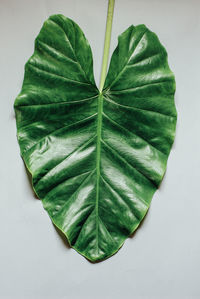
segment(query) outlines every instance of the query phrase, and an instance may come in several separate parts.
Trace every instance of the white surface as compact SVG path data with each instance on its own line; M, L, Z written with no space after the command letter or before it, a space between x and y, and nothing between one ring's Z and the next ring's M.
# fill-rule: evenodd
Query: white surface
M40 201L35 198L30 186L23 163L19 155L19 149L16 138L16 131L13 107L14 100L21 88L25 62L33 54L34 40L46 18L52 14L61 13L71 18L79 24L91 44L94 57L95 76L99 82L107 6L107 0L0 0L0 34L1 38L0 57L0 118L1 140L0 155L1 159L0 176L1 207L0 216L0 298L39 299L43 298L54 299L77 299L81 298L92 299L169 298L180 299L200 298L200 198L199 194L200 142L200 119L199 115L200 107L199 57L200 49L200 2L196 0L162 0L116 0L112 37L111 54L116 45L117 36L130 25L144 23L152 30L156 32L168 51L170 65L176 76L177 85L176 102L178 114L177 136L168 163L167 172L160 189L154 197L147 217L132 239L127 240L122 248L116 255L101 263L91 264L72 249L68 249L54 228Z

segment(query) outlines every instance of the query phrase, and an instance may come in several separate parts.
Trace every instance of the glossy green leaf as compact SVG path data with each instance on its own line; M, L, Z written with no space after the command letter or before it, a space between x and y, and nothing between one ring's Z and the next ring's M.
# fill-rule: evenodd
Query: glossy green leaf
M129 27L119 38L117 47L113 54L103 91L99 92L95 84L93 73L93 63L91 49L81 29L71 20L61 15L53 15L45 22L35 42L35 52L26 65L22 90L15 102L18 138L23 159L32 176L33 187L55 225L66 235L71 246L91 261L102 260L112 255L120 248L127 237L137 228L147 211L154 193L162 180L166 167L167 160L174 138L176 122L176 110L174 104L175 83L173 74L169 68L166 51L159 41L156 35L143 25Z

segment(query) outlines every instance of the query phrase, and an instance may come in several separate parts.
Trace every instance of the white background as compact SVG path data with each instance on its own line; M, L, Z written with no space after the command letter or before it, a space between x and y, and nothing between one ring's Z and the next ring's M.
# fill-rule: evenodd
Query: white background
M168 51L170 68L175 72L177 85L176 100L178 119L176 139L168 163L167 172L159 190L155 194L149 211L144 222L132 238L128 239L118 253L104 262L92 264L72 249L68 248L53 226L40 201L34 197L20 154L16 138L16 130L13 103L21 88L24 71L24 64L33 52L34 40L46 18L51 14L60 13L71 18L80 25L92 47L96 80L99 84L107 8L107 0L0 0L0 123L1 137L0 155L1 159L0 170L0 298L38 299L42 298L55 299L83 299L110 299L169 298L180 299L200 298L200 197L199 193L200 183L200 97L200 2L196 0L133 0L116 0L111 45L111 53L116 46L117 36L129 26L144 23L157 34Z

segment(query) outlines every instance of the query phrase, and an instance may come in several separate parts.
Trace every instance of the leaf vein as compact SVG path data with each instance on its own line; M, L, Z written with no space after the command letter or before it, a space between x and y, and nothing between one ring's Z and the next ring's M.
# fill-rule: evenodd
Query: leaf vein
M90 85L89 86L92 84L88 83L79 81L70 79L61 75L56 74L48 70L45 70L41 69L37 64L37 66L32 63L29 60L29 67L34 69L34 68L38 70L42 73L46 73L51 75L52 76L56 78L56 77L65 81L70 82L77 83L81 85L88 85L86 86Z
M121 71L120 71L114 80L110 83L109 88L109 89L116 83L118 79L125 70L126 69L131 57L133 56L136 50L139 45L145 34L148 30L146 29L136 45L133 51L128 59L125 64Z
M131 135L136 136L145 142L153 148L161 153L162 155L166 156L166 154L154 146L142 137L137 134L134 133L130 131L126 128L121 125L120 125L115 121L112 119L106 114L105 113L104 111L103 114L106 119L107 119L117 127L118 127L129 133Z
M86 225L90 217L94 211L94 209L91 210L93 211L90 211L88 215L87 216L87 217L84 222L84 223L81 228L79 232L78 233L78 234L73 241L72 247L73 246L75 246L79 238L81 233L83 230L83 229Z
M37 42L44 47L43 49L47 48L51 53L57 53L57 55L59 55L63 57L67 60L73 63L78 64L78 62L74 60L65 54L64 54L60 51L55 48L54 48L48 44L42 41L38 38L37 37ZM51 55L53 58L55 57ZM48 51L47 53L49 54Z
M63 180L54 185L51 190L50 190L46 193L45 198L49 200L51 199L51 192L53 192L54 193L56 188L60 186L58 185L61 185L67 181L69 180L73 180L75 178L80 177L86 174L90 175L89 174L92 172L90 171L86 171L88 172L84 172L74 176L67 178L66 178ZM62 161L61 162L62 164Z
M110 182L108 182L101 174L101 177L104 182L111 191L113 195L114 195L117 200L118 200L118 196L119 197L133 214L136 218L140 221L140 220L136 214L132 211L132 207L130 206L131 205L126 202L128 201L124 201L126 200L120 195L119 194Z
M52 134L59 132L59 131L65 129L63 128L67 129L73 127L74 125L81 124L81 123L93 118L98 114L96 113L92 115L81 120L76 122L69 125L62 126L62 127L52 131L43 137L39 140L32 146L29 148L24 150L23 154L24 152L24 154L28 152L36 146L42 141L46 139L44 138L46 138ZM28 127L27 125L26 127Z
M173 116L169 115L156 111L144 109L136 107L125 105L120 104L109 98L108 99L105 95L105 99L106 101L111 103L117 106L124 108L133 110L137 110L146 112L151 113L155 113L165 117L172 118L176 118Z
M160 84L168 82L171 82L171 80L162 80L164 81L153 82L147 83L140 86L136 86L132 88L122 89L118 91L116 90L108 91L112 94L114 94L130 91L132 91L144 88L144 87L153 85Z
M82 144L81 145L81 146L72 151L72 152L63 159L51 169L41 178L40 179L36 184L35 186L37 186L37 184L47 176L50 172L58 167L61 163L65 161L65 162L73 155L84 148L85 147L96 137L96 134L90 138Z
M134 166L123 157L122 157L120 153L106 142L103 139L102 141L107 148L114 152L117 157L123 162L133 169L134 170L135 170L147 180L153 185L157 188L156 184L148 177L140 170L135 166Z
M79 186L70 196L67 200L62 207L62 210L60 209L57 214L59 214L59 213L63 211L63 210L66 206L67 203L72 200L76 193L80 191L81 187L83 187L83 186L88 180L92 175L94 173L95 169L93 170L91 170L88 175L89 176L86 176L84 180L83 180Z
M66 33L62 27L57 23L54 21L56 20L50 19L53 23L57 25L64 33L67 40L74 55L80 68L84 75L87 80L89 81L86 73L79 61L78 62L77 56L73 47L70 40L69 39ZM69 19L71 22L74 29L75 32L74 24L70 19Z
M101 222L101 223L104 227L107 232L111 238L114 244L118 244L117 243L114 239L110 232L109 231L107 227L100 217L101 216L98 217Z
M88 101L92 99L94 99L98 97L98 95L90 97L84 99L72 101L66 101L56 102L52 103L54 102L48 103L35 104L27 105L18 105L14 107L24 107L45 106L53 105L62 104L73 104L80 103Z
M163 53L160 52L155 54L154 54L148 57L144 58L141 60L139 60L139 61L128 65L128 67L130 67L138 65L145 61L150 59L153 58L154 58L161 55Z

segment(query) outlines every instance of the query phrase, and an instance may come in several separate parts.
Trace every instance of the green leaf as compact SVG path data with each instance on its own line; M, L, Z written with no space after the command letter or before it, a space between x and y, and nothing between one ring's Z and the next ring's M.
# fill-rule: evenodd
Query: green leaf
M25 67L25 75L22 90L15 102L18 139L23 159L32 176L33 187L55 225L66 235L70 245L89 260L96 261L104 259L114 254L121 247L125 240L138 226L148 210L153 195L162 180L166 167L167 159L174 139L176 122L176 110L174 104L175 81L167 61L167 53L155 34L143 25L129 27L119 38L117 47L113 54L103 91L99 92L95 84L93 73L93 63L91 49L81 29L71 20L61 15L53 15L45 22L35 42L35 50Z

